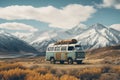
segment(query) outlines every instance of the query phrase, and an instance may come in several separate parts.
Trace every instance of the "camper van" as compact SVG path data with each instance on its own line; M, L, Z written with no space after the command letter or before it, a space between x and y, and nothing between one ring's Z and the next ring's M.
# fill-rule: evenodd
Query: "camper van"
M69 40L68 42L67 40L63 41L59 41L53 44L51 44L47 47L46 54L46 61L50 61L50 63L54 64L58 61L62 64L64 64L65 61L69 63L67 64L73 64L73 62L77 62L77 64L83 63L82 62L85 57L85 53L82 47L82 46L77 44L77 41L72 39L71 41Z

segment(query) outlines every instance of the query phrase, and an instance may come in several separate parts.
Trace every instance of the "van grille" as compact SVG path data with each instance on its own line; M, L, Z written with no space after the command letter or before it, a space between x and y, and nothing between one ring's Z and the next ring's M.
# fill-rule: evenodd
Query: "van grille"
M83 52L76 52L76 58L85 58L85 53Z

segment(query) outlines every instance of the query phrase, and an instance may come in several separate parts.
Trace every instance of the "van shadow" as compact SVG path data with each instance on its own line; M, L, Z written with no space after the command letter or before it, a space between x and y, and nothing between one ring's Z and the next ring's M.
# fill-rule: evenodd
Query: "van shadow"
M93 63L84 63L84 62L80 64L77 64L75 61L73 64L69 64L66 62L63 64L59 63L61 62L56 62L55 65L91 65Z

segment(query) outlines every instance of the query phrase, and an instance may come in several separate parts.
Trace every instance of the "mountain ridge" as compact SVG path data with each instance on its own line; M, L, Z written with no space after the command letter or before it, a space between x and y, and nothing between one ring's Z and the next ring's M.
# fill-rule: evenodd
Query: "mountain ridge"
M17 55L21 56L22 55L33 55L37 53L37 50L33 47L24 41L19 39L16 37L12 35L11 34L4 31L0 31L0 55Z
M34 37L32 39L35 39L32 41L30 41L30 44L38 50L41 51L41 49L45 49L41 52L45 52L46 47L50 44L56 42L57 40L68 39L73 39L73 38L77 39L79 44L83 45L84 49L94 49L103 47L108 46L117 45L115 44L120 44L120 32L112 28L109 28L99 23L95 23L97 24L94 24L84 29L79 29L81 28L80 26L76 26L71 29L65 30L52 30L40 32L38 32L37 37L36 34L35 34L31 35ZM36 36L35 38L34 35Z

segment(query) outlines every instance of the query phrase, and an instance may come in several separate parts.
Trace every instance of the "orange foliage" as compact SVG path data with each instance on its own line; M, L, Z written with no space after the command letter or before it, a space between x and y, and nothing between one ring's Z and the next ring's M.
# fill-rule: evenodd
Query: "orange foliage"
M60 80L78 80L76 77L68 75L64 75L60 77Z
M111 78L111 77L112 75L113 76L112 78L115 80L119 79L120 71L120 67L118 66L111 67L107 66L101 67L92 67L88 68L76 69L70 69L72 70L67 69L63 70L61 69L57 69L46 67L42 67L32 68L34 69L27 68L23 66L20 64L0 64L0 80L80 80L78 79L83 80L97 80L102 79L100 80L104 79L105 80ZM111 74L111 76L110 75L109 77L109 73ZM107 75L108 77L104 77Z

